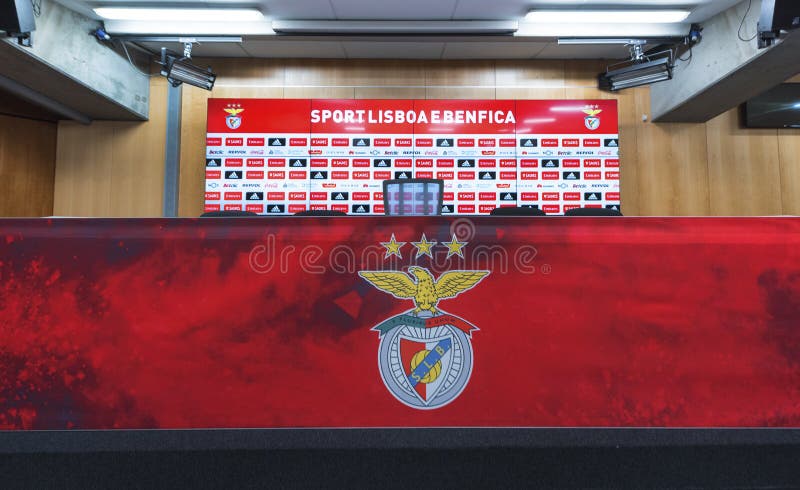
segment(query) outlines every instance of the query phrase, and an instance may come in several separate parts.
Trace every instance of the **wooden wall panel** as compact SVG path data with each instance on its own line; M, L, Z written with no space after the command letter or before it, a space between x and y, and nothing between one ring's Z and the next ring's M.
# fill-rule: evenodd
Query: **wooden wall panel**
M53 214L53 195L56 154L57 125L52 122L0 115L0 217L11 217L48 216Z
M597 90L597 74L605 69L605 63L580 60L509 60L453 61L214 59L197 61L210 64L219 76L213 93L187 86L183 91L181 166L179 208L180 216L198 216L203 207L206 100L210 97L317 98L486 98L490 99L615 98L619 104L621 147L621 191L625 215L742 215L800 213L800 147L800 135L797 131L747 130L740 128L738 111L732 111L706 124L656 124L649 122L649 88L637 88L614 94ZM96 123L87 128L65 123L60 124L56 188L56 210L62 214L111 215L160 215L162 183L153 184L147 196L133 196L135 175L142 175L150 185L163 175L164 117L158 109L166 104L153 100L151 120L132 129L115 123ZM125 154L147 147L146 169L136 169ZM158 77L152 83L164 83Z
M430 61L424 63L425 69L425 75L426 99L496 99L496 92L495 61L456 61L438 62Z
M640 117L633 121L635 129L635 153L624 157L623 184L623 202L627 206L636 208L642 215L687 216L708 215L710 211L707 159L707 140L705 124L656 124L649 122L650 92L646 89L635 89L635 115L648 115L647 122ZM627 142L629 135L625 134L623 141ZM641 189L647 189L646 197Z
M355 87L355 99L426 99L426 91L424 87Z
M778 140L779 156L781 171L781 186L782 206L783 214L800 215L800 130L792 129L778 130Z
M89 127L66 121L59 122L54 204L54 214L64 216L143 217L161 216L162 212L164 164L164 154L166 135L166 101L167 85L165 79L155 76L151 82L151 93L150 120L146 122L109 122L95 121Z
M779 215L783 213L781 191L781 181L777 129L745 129L741 127L738 109L733 109L717 117L706 123L707 133L709 179L710 197L710 214L744 216Z
M111 162L113 158L113 125L109 123L96 123L88 127L73 122L63 121L58 124L58 136L57 159L55 178L54 215L63 216L108 216L111 208L111 188L108 184L111 180Z

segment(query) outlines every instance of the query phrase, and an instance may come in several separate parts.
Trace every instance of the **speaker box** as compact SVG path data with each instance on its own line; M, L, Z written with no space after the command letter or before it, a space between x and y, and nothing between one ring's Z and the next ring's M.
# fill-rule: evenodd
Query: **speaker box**
M763 0L761 15L759 21L759 31L771 31L788 30L800 27L800 1L796 0Z
M35 30L35 22L31 0L0 0L0 30L4 31L9 35L26 33Z

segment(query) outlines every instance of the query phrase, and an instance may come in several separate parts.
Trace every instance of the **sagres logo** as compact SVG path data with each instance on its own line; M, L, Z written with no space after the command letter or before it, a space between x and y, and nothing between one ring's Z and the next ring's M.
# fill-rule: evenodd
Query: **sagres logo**
M584 121L586 128L592 131L597 130L600 125L600 118L596 116L603 111L595 106L587 106L587 108L581 111L588 115L584 119Z
M472 332L479 329L466 320L439 308L439 303L472 289L490 273L486 270L449 270L436 277L427 267L410 266L407 272L388 270L358 272L361 277L380 290L400 299L414 301L415 308L389 318L372 328L380 337L378 358L381 378L392 395L407 406L418 409L435 409L450 403L461 394L470 379L473 363L471 340ZM424 234L419 242L411 242L416 249L416 257L433 256L431 251L437 241L428 241ZM450 242L441 243L448 248L447 259L456 254L463 258L463 247L467 246L454 234ZM397 242L393 234L391 240L382 244L386 249L386 258L395 255L402 258L400 250L406 242Z
M227 127L233 130L238 129L241 125L242 121L242 117L240 115L244 110L240 104L228 104L224 110L228 115L225 120Z

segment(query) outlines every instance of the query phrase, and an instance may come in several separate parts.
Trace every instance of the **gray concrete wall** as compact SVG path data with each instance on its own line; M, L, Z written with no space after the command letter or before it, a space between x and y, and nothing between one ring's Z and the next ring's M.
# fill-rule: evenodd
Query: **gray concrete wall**
M703 24L703 38L701 43L693 48L691 62L678 61L672 80L655 84L651 88L651 109L654 120L658 122L704 122L740 104L750 98L784 81L800 71L800 56L797 45L800 33L794 32L778 45L759 50L756 39L741 41L737 35L749 2L746 0L719 14ZM761 0L753 0L741 33L745 40L754 36L761 7Z
M36 30L33 34L33 48L18 47L15 40L5 38L1 40L6 44L5 49L16 49L29 56L29 63L40 63L65 75L99 95L117 104L139 118L147 118L149 110L149 78L135 70L129 63L126 57L120 55L107 46L100 43L89 33L99 27L100 23L68 9L52 0L42 0L41 16L36 18ZM15 78L13 70L6 71L0 66L0 73L10 78ZM90 108L77 108L91 117ZM16 80L21 83L26 84L26 80Z

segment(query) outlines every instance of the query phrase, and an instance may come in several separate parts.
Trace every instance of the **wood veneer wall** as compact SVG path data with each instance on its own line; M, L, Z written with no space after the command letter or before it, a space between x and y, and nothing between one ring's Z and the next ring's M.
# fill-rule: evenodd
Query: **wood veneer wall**
M203 210L206 103L208 97L316 98L485 98L489 99L612 98L619 99L622 207L625 215L755 215L800 214L800 130L753 130L741 128L738 110L732 110L704 124L656 124L649 122L649 88L639 88L612 94L596 90L596 75L604 66L602 62L518 60L498 61L313 60L215 59L197 61L212 65L219 76L213 93L186 86L183 93L179 211L181 216L198 216ZM151 121L144 123L95 123L87 128L64 122L59 125L55 202L55 213L94 216L159 216L161 208L165 123L166 89L163 79L154 78L151 87Z
M0 115L0 217L27 217L48 216L53 214L54 175L56 160L56 143L57 125L53 122Z
M96 121L87 127L70 121L61 121L58 126L58 138L54 204L55 214L65 216L112 217L156 217L162 214L165 145L166 137L166 106L167 84L163 77L153 77L151 81L150 100L150 120L146 122L116 122Z

